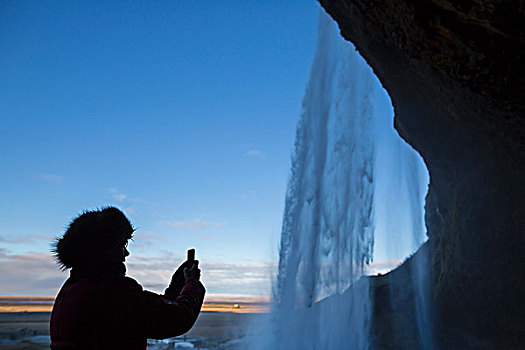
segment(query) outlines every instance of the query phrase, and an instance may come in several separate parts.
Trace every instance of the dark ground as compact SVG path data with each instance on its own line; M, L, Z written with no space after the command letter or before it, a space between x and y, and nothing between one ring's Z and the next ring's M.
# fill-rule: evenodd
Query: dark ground
M49 349L48 337L49 333L49 324L50 312L22 312L20 313L0 313L0 349ZM240 337L246 332L251 320L264 318L268 314L246 314L226 312L202 312L197 322L193 328L186 336L189 338L202 338L202 345L213 348L223 343Z

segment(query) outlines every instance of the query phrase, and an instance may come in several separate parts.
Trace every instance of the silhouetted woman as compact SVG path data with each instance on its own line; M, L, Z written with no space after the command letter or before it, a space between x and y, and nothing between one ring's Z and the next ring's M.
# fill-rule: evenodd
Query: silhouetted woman
M54 243L55 257L63 269L71 269L70 276L63 285L55 301L50 321L51 349L146 349L148 338L160 339L177 336L189 331L198 317L203 301L205 289L199 280L200 274L197 261L183 263L173 275L171 283L162 296L145 290L133 279L125 276L126 270L124 262L129 253L126 246L134 231L128 219L118 208L109 207L102 210L85 212L72 221L62 237Z

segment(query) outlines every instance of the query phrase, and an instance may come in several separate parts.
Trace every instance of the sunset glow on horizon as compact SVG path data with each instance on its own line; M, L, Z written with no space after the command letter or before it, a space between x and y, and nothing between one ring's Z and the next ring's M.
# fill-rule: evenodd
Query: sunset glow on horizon
M212 298L206 297L201 311L206 312L222 312L245 313L262 313L269 312L270 308L270 299L266 297L227 298ZM23 296L0 296L0 312L51 312L55 298L50 296L37 296L33 297Z

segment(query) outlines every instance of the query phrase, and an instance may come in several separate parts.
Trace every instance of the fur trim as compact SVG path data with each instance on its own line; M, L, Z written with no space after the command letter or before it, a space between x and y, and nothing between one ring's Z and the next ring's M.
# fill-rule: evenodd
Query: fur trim
M93 211L86 211L72 220L62 237L55 240L52 245L52 251L57 262L64 270L69 268L76 267L83 268L92 265L98 265L106 256L108 252L120 245L125 246L135 230L125 215L118 209L114 207L106 207L102 209Z

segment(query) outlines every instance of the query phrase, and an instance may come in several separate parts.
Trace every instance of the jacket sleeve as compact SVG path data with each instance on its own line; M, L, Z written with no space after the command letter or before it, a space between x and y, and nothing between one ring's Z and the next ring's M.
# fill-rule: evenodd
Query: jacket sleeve
M146 306L143 310L142 314L144 318L143 328L145 336L149 338L160 339L181 335L189 331L196 321L202 306L205 293L205 289L201 282L193 279L187 279L179 295L173 301L157 294L147 291L142 292Z
M201 309L205 293L205 289L201 282L193 279L186 280L181 292L176 298L169 300L164 296L148 291L143 290L141 286L134 280L126 277L126 282L120 286L120 300L116 301L120 310L112 310L117 312L112 315L108 315L110 319L114 319L113 325L119 328L123 327L133 334L139 334L147 338L162 339L181 335L189 331L196 321Z

